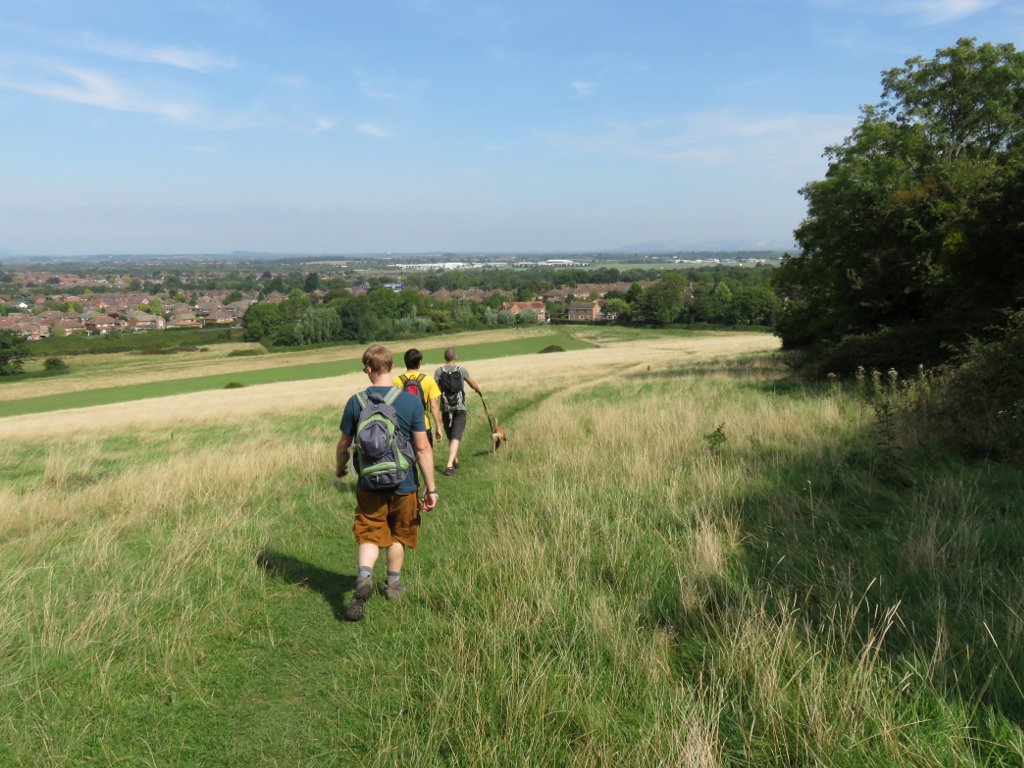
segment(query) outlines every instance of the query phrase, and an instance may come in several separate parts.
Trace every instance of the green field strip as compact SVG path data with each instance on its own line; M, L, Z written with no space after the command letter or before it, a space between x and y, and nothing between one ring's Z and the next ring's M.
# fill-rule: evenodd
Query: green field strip
M230 382L248 386L334 377L357 372L362 368L361 359L346 359L333 362L324 362L169 380L12 400L0 403L0 418L69 409L113 404L225 388ZM458 346L459 355L471 372L473 360L537 353L554 343L568 351L594 346L578 340L566 333L559 333L498 342ZM444 346L422 348L424 354L423 369L432 372L433 367L442 363ZM406 346L400 342L388 344L395 355L396 370L402 370L401 357Z

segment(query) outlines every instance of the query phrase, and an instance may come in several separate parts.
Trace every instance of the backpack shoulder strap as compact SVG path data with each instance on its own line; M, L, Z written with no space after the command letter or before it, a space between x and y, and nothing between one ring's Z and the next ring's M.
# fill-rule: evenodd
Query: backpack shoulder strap
M360 408L361 409L366 407L367 401L367 397L366 399L367 392L358 392L354 395Z
M398 397L404 390L400 389L396 387L392 386L389 390L384 397L384 403L392 406L394 402Z

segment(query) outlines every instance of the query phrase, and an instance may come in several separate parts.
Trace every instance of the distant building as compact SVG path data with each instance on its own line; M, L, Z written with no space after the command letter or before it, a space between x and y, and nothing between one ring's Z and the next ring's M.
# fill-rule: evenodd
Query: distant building
M122 330L127 326L126 321L107 315L100 314L92 317L85 320L84 325L87 333L92 334L106 335L111 332Z
M163 317L138 310L126 313L124 318L128 329L138 332L152 330L162 330L166 327L166 322Z
M233 324L236 318L230 311L224 308L214 309L205 316L205 324L228 325Z
M599 319L601 314L601 310L599 302L574 302L569 305L568 310L568 319L571 321L595 321Z
M519 315L523 310L530 309L536 313L538 322L546 322L547 318L544 302L540 301L528 301L526 302L503 302L501 306L501 310L506 310L515 315Z

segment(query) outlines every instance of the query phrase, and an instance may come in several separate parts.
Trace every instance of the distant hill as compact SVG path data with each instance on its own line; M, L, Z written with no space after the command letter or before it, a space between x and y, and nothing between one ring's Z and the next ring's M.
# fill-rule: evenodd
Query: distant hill
M795 245L791 242L766 240L749 240L736 239L732 240L714 240L686 243L675 241L650 241L624 245L611 249L610 253L675 253L698 252L723 252L742 251L746 252L767 251L791 251L795 249Z

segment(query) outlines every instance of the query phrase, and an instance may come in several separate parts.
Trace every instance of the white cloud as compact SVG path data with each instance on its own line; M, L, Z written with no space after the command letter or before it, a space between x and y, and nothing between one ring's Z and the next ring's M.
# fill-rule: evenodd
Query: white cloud
M178 102L165 102L155 101L132 93L112 78L102 73L68 66L55 66L53 74L65 76L62 82L49 77L34 80L0 76L0 88L33 94L53 99L117 111L126 111L161 115L176 121L184 121L201 112L195 105Z
M856 120L856 115L829 115L806 113L783 113L767 115L752 115L736 110L717 110L690 114L680 119L614 124L603 132L587 136L562 136L549 138L553 145L564 150L613 155L689 167L743 167L774 172L785 169L817 167L826 146L838 143L849 133Z
M310 84L307 78L299 76L280 76L273 79L274 83L299 90L303 90L309 88Z
M916 16L925 24L936 25L954 21L984 10L997 4L1002 0L915 0L911 2L896 4L894 10Z
M313 129L312 128L313 133L318 133L328 131L334 128L335 124L331 119L321 117L316 119Z
M363 122L354 127L356 131L365 135L377 138L391 138L394 134L371 122Z
M586 81L572 81L569 85L578 97L584 97L590 95L593 91L595 87L594 83Z
M355 73L358 86L365 96L375 101L381 101L402 102L411 100L418 94L423 91L426 86L422 80L384 77L373 77L358 69Z
M155 63L198 72L207 72L215 70L232 69L238 65L235 59L218 56L199 49L188 49L171 46L148 47L128 42L103 40L93 35L88 35L85 39L85 49L113 58L148 63Z
M837 8L853 6L862 11L892 15L903 15L912 16L922 23L929 25L936 25L958 20L987 9L1002 2L1002 0L903 0L896 2L877 0L870 2L863 0L808 0L812 5L829 8Z

